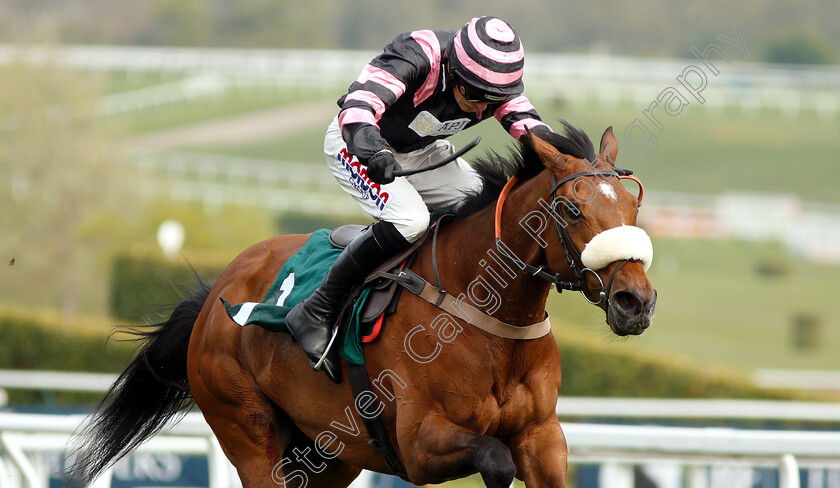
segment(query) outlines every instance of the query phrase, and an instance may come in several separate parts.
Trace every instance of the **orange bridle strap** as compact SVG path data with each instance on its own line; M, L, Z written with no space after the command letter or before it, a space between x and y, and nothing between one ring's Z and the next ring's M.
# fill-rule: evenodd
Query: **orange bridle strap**
M634 181L638 184L639 188L639 192L637 198L639 205L642 201L644 196L644 188L642 182L636 177L632 175L620 175L618 179L628 179Z
M503 188L496 202L495 215L495 237L497 240L501 239L501 216L504 203L509 193L519 179L514 174L508 181Z

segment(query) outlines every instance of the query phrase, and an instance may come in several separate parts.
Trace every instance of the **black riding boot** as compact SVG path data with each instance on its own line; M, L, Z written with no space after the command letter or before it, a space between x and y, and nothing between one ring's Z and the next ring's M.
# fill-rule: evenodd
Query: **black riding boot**
M353 286L360 282L379 265L409 245L392 224L387 222L379 222L366 230L349 244L341 253L328 271L319 287L310 297L299 303L287 314L286 324L291 334L305 351L313 367L321 360L331 338L335 320L345 296ZM333 354L328 354L322 366L330 380L341 383L340 364Z

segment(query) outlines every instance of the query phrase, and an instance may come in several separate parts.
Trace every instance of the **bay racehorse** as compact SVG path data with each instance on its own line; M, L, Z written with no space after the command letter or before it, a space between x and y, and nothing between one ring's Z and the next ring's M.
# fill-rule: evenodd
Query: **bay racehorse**
M237 303L263 298L283 263L306 243L307 235L284 235L253 245L229 264L212 286L201 282L194 294L176 307L169 320L139 334L144 346L89 420L68 479L84 485L153 434L193 401L201 410L245 487L345 487L364 469L390 473L389 465L371 448L361 420L379 413L390 441L412 484L440 483L479 472L487 487L508 488L515 475L529 487L565 487L568 448L554 409L561 385L560 357L552 334L528 339L504 338L474 326L461 315L449 314L413 294L405 292L376 342L366 345L363 353L374 391L354 398L346 377L340 385L310 368L308 359L288 334L270 332L257 326L239 327L229 317L218 297ZM423 245L410 269L432 283L437 274L445 290L513 330L545 322L545 304L552 286L581 290L585 298L605 310L606 322L616 335L640 334L649 326L657 295L646 274L652 254L646 233L635 226L641 196L628 191L617 176L630 173L613 167L618 147L611 128L604 133L598 154L586 134L566 124L566 135L543 140L531 135L507 158L495 154L476 163L485 187L459 210L457 219L441 227L433 245Z

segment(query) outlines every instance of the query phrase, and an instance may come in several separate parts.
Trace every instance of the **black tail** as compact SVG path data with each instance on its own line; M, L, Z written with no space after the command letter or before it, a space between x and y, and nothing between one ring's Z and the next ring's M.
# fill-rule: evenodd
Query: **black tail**
M78 450L74 449L76 457L66 476L68 484L86 486L112 464L161 430L167 422L193 404L187 377L187 352L189 340L194 324L209 294L212 283L206 283L196 276L197 284L191 296L176 306L166 322L125 330L141 344L140 350L124 372L119 376L93 414L88 419L81 433Z

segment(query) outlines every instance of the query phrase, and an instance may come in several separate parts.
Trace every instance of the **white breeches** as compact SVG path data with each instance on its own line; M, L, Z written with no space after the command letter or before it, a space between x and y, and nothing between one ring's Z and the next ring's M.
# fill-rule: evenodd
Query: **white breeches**
M441 168L407 177L397 177L394 182L384 185L373 183L366 175L366 171L357 158L348 152L340 131L337 116L326 131L324 146L326 162L342 188L353 197L363 210L377 220L391 222L407 241L412 242L419 238L429 225L430 210L447 207L457 208L467 193L480 191L482 183L478 175L467 162L460 158ZM396 153L395 158L403 169L423 168L455 153L454 145L444 140L438 140L424 148L406 153Z

